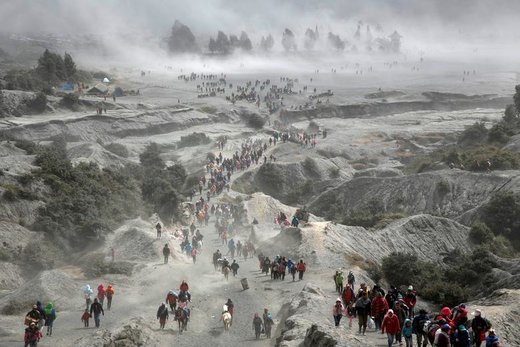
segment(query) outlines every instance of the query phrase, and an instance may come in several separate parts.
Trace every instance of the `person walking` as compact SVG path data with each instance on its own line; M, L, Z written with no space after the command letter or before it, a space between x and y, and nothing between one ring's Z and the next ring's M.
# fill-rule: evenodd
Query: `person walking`
M254 316L252 326L252 328L255 332L255 339L259 339L263 327L263 323L258 313L255 313Z
M160 329L164 329L166 322L166 321L169 317L168 309L167 308L164 302L159 307L157 313L157 319L159 319L160 327Z
M333 314L334 322L336 327L338 327L340 323L341 319L343 315L344 309L341 298L338 298L335 303L332 310Z
M95 298L90 308L90 315L94 317L95 324L96 328L99 328L100 326L100 316L105 314L102 306L99 302L97 298Z
M301 281L306 270L306 265L301 258L297 266L297 268L299 275L299 280Z
M106 289L107 306L107 310L109 310L110 312L112 300L115 293L115 291L112 285L110 283Z
M388 347L392 347L393 343L398 332L400 332L401 328L398 317L394 313L391 308L387 313L383 319L381 326L382 335L386 331L388 342Z
M168 260L171 252L169 247L168 244L165 244L165 246L163 248L164 264L168 264Z
M274 324L274 322L271 313L267 311L269 310L266 308L264 308L263 320L264 324L264 328L266 336L269 340L271 337L272 324L273 326Z
M85 310L81 317L81 321L84 323L84 327L87 328L89 327L89 321L91 317L90 313L89 313L88 309L85 309Z
M49 302L45 308L44 310L45 320L45 326L47 327L46 331L46 335L48 336L52 336L53 328L53 323L57 317L55 309L52 303Z

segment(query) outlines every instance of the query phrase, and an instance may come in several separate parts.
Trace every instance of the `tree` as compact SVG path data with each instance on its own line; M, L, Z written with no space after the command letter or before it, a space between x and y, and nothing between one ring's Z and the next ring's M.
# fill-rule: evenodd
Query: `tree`
M43 54L38 60L37 70L41 77L45 80L50 83L54 83L56 76L56 65L55 60L52 53L47 49L46 49Z
M140 154L139 158L141 164L145 170L152 169L156 169L161 170L165 168L166 166L164 162L160 157L160 151L157 143L151 142L146 148L144 152Z
M237 36L233 34L232 33L229 37L229 39L230 45L232 50L239 48L240 48L240 42Z
M284 31L282 39L282 45L286 51L295 50L297 49L296 41L295 40L295 36L293 32L287 28Z
M245 31L242 31L240 37L240 47L245 51L251 51L252 49L252 44L250 39Z
M305 38L304 45L305 49L310 50L312 50L314 47L318 39L318 33L309 28L308 28L305 33Z
M483 222L496 234L503 235L512 240L520 241L520 198L510 191L500 192L494 195L489 202L485 205L484 210Z
M221 31L218 31L216 42L216 47L218 52L223 54L227 54L230 53L231 49L230 41L225 33Z
M64 59L64 65L65 73L68 79L69 79L76 74L77 71L75 62L73 60L70 54L66 53L65 52Z
M514 100L514 104L516 108L517 113L519 113L520 111L520 85L516 85L515 88Z
M210 38L208 46L209 51L212 53L215 53L213 52L217 51L217 47L216 42L213 38Z
M262 36L260 44L261 49L265 51L269 51L273 48L274 44L274 40L271 34L270 34L265 38Z
M194 36L189 27L177 20L176 19L172 29L171 34L168 40L168 48L171 53L189 53L198 52L199 48L196 42L195 36Z
M345 46L345 42L342 41L339 35L334 34L331 32L329 32L328 35L328 41L331 46L337 50L340 51L344 50Z
M516 108L515 105L511 104L509 106L508 104L505 110L503 119L505 122L510 124L518 120L518 113Z

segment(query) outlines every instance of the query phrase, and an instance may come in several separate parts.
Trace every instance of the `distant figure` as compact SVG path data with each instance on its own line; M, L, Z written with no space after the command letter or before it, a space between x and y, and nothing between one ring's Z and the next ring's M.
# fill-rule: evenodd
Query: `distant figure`
M114 247L111 247L111 257L113 263L115 260L115 251Z
M164 249L163 247L164 264L168 264L168 259L170 254L170 250L168 244L165 244Z
M255 339L259 339L260 337L261 332L264 325L258 313L255 313L252 325L252 327L255 332Z
M107 306L107 310L109 310L111 309L111 305L113 296L115 293L115 291L112 285L110 283L106 289Z
M159 222L156 224L157 238L161 238L162 228L161 224Z

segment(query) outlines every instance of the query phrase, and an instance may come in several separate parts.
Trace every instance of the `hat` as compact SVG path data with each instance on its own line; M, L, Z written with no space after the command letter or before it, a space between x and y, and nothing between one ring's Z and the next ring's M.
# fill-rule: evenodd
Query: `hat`
M451 314L451 309L448 307L443 307L440 312L441 315L446 316L452 315Z
M342 301L341 298L337 298L336 302L341 302Z
M465 325L461 325L463 324L459 325L458 330L461 331L466 331L466 329Z
M467 306L463 303L462 302L459 306L459 308L464 308Z
M427 314L427 311L424 309L420 309L419 312L419 314Z
M444 324L441 328L441 330L446 332L450 330L450 328L449 324Z
M411 284L408 288L408 290L413 290L413 286Z
M475 311L471 313L473 314L471 315L477 316L481 316L481 312L482 313L480 309L475 309Z
M494 336L495 332L495 329L494 328L490 328L492 329L488 329L490 330L488 331L490 335L493 334Z

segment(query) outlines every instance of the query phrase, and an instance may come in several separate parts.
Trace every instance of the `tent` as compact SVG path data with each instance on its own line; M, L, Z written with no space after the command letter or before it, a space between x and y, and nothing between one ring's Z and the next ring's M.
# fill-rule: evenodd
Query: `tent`
M110 83L110 81L106 76L103 80L103 83Z
M74 84L69 82L68 83L64 83L62 87L62 90L67 91L73 91L74 89Z
M88 89L87 94L94 95L103 95L107 93L108 91L108 87L100 83Z

